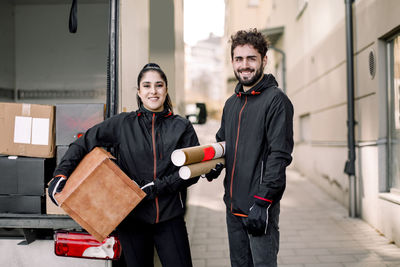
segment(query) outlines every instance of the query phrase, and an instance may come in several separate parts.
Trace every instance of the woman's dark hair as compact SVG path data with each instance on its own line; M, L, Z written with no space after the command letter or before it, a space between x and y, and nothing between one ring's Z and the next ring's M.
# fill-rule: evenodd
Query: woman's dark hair
M148 63L143 67L138 76L137 81L138 91L140 88L140 82L142 79L144 74L149 71L154 71L158 72L160 76L165 83L166 87L168 87L168 83L167 78L164 72L157 63ZM164 108L173 112L173 109L172 102L168 93L167 92L166 98L164 104ZM143 104L140 98L137 93L137 103L140 108Z
M231 59L233 59L233 53L234 49L238 46L242 46L248 44L253 46L260 54L262 58L265 56L268 50L269 45L268 41L264 35L260 32L258 32L256 28L252 29L247 30L249 31L241 30L232 35L230 40L231 44Z

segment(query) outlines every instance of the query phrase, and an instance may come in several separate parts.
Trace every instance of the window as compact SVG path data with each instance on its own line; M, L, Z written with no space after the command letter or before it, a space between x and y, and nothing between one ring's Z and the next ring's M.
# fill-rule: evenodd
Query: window
M389 41L388 44L388 76L388 99L389 105L388 121L389 129L388 133L389 145L388 152L389 150L389 187L391 188L391 192L400 192L400 34Z
M259 0L248 0L248 7L258 7L259 5Z
M304 114L300 116L299 126L300 124L300 141L303 142L307 143L311 142L311 129L310 118L310 114Z

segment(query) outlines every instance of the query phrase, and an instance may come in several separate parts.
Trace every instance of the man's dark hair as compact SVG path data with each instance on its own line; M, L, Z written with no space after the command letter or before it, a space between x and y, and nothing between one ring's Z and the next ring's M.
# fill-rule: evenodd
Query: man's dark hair
M269 44L265 36L255 28L253 29L249 29L248 31L242 30L239 31L232 35L230 40L231 44L231 59L233 59L233 53L234 49L238 46L242 46L247 44L251 45L260 53L262 58L265 56L268 50Z

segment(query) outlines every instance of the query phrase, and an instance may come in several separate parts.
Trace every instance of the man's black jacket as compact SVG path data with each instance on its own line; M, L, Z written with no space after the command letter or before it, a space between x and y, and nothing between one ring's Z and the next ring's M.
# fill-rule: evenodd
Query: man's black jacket
M233 214L240 216L246 216L254 203L256 198L265 200L274 204L280 200L285 189L286 181L285 170L292 160L291 154L293 149L293 107L287 96L278 88L275 78L270 74L264 76L261 81L245 93L240 82L235 89L235 94L228 99L225 104L220 128L217 134L217 141L226 141L226 176L224 182L225 192L224 201Z
M86 154L96 147L115 147L118 152L116 156L118 166L133 180L140 186L158 179L159 195L155 200L143 200L131 213L127 219L135 218L148 223L155 223L167 220L184 214L186 194L186 188L192 184L197 182L198 178L183 180L178 176L178 168L173 165L170 159L171 154L175 149L199 145L198 139L193 127L189 121L168 111L153 113L142 108L135 112L119 114L91 128L79 139L72 143L53 174L69 176Z

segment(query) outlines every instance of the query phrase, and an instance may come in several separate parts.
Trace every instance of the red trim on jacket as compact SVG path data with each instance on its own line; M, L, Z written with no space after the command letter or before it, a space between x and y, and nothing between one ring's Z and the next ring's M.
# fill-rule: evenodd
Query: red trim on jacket
M247 217L249 216L244 214L238 213L231 213L234 215L240 217Z
M155 138L155 113L153 113L152 120L152 133L153 151L153 169L154 167L153 176L153 180L156 180L156 175L157 175L156 171L157 167L156 153ZM156 218L155 223L158 223L159 221L159 210L158 197L155 198L156 210Z
M254 195L255 199L256 198L267 202L272 203L272 200L271 200L257 196L258 195Z

